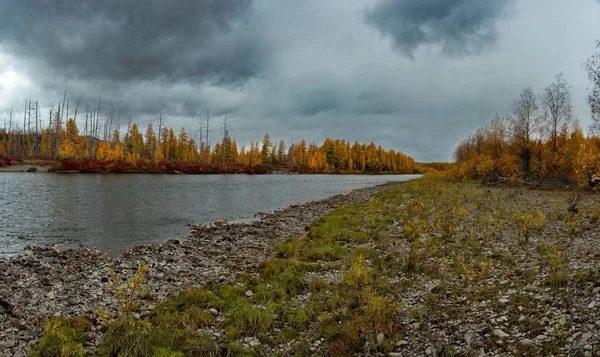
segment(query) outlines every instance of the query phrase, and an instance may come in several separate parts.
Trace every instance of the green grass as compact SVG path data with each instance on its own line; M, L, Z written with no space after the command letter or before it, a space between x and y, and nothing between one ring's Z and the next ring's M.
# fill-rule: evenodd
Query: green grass
M276 353L263 346L286 346L279 355L308 356L312 355L347 356L358 354L384 355L397 350L395 342L414 332L408 325L418 321L421 333L434 325L449 326L447 322L467 319L472 305L483 303L496 313L508 316L513 327L533 338L543 330L535 310L537 303L526 287L534 281L539 270L548 271L553 292L563 291L566 287L587 290L598 284L600 272L593 270L577 272L569 270L569 259L557 247L565 247L548 235L546 226L556 223L537 214L543 205L504 205L506 201L523 200L528 197L518 190L480 189L471 184L453 184L433 179L422 179L380 192L370 201L338 208L312 225L304 236L279 243L271 257L257 266L245 270L230 284L211 282L201 288L188 290L159 304L144 321L121 319L108 324L98 356L250 356ZM62 324L59 333L47 329L44 351L55 351L62 345L66 351L77 351L84 342L73 324ZM425 289L410 306L403 303L407 292L414 293L434 279L437 285ZM438 355L455 356L463 353L460 347L447 344L439 346ZM257 337L262 345L246 349L243 340L247 336ZM509 289L514 290L508 306L497 301ZM503 277L500 284L489 284L488 276ZM318 351L310 351L313 341L323 339ZM218 337L204 334L205 329L219 331ZM513 245L501 246L497 241L512 239ZM522 251L529 252L527 265L523 265ZM38 356L61 356L55 352ZM547 208L543 216L553 217ZM548 239L549 243L539 243L541 238ZM57 336L72 336L64 341ZM504 346L495 346L505 352Z
M92 325L87 319L81 317L79 318L71 319L55 318L47 323L44 335L36 349L29 355L32 357L77 357L85 355L83 345L87 340L85 333Z

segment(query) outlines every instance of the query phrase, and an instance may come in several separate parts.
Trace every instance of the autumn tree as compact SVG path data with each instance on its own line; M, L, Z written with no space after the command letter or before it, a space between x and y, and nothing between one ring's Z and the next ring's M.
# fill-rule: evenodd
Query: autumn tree
M261 150L261 160L263 164L270 164L271 162L270 158L271 152L272 143L270 137L268 133L265 133L264 137L263 138Z
M65 128L62 134L62 137L59 148L60 152L59 153L60 158L77 158L78 154L79 131L75 122L73 118L68 118Z
M278 165L285 165L287 160L287 156L286 151L285 144L284 140L280 140L277 149L276 160Z
M189 144L188 140L189 140L186 130L182 127L178 136L178 139L176 147L175 156L176 161L191 161L189 158Z
M127 138L127 162L136 162L141 159L142 154L144 150L144 146L143 137L138 127L137 123L134 122L131 127L129 134Z
M145 139L145 144L144 157L148 159L153 160L157 147L157 138L153 128L153 126L151 122L149 122L144 135Z

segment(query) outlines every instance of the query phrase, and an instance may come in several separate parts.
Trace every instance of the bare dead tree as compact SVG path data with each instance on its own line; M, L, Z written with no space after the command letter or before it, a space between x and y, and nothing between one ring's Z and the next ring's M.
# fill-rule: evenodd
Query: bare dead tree
M50 157L51 155L51 137L52 125L52 121L53 107L51 107L49 111L49 124L48 129L47 148L47 156Z
M161 143L162 129L163 120L162 115L162 111L159 116L159 121L158 138L158 145L159 147Z
M73 120L74 118L74 120L76 124L76 119L78 110L81 100L81 96L79 96L76 102L76 105Z
M126 161L127 159L129 143L129 135L132 117L129 115L128 127L127 130L124 140L124 160Z
M11 152L12 142L14 139L13 140L11 135L12 131L12 123L13 111L11 106L10 110L9 119L9 129L8 134L9 136L7 150L7 156L10 157L11 157Z
M550 135L553 153L557 152L557 144L559 132L563 126L569 126L573 121L570 87L564 78L563 74L559 73L555 78L554 82L544 89L544 92L541 98L542 105L544 109L548 114L545 119Z
M600 134L600 41L597 41L596 46L596 51L587 61L584 65L585 70L587 71L589 80L592 82L592 87L588 89L588 95L586 99L589 106L592 118L591 131L597 134Z
M521 162L522 169L526 176L529 174L532 155L532 139L539 121L539 107L537 103L537 98L531 87L528 87L523 90L518 98L514 100L511 106L513 117L511 121L512 137L513 141L516 145L518 150L517 154Z
M224 120L223 134L222 145L222 161L223 165L225 163L226 153L226 149L228 145L229 141L229 134L227 128L227 117L225 117Z
M39 151L39 143L38 129L39 113L39 103L37 100L35 103L35 136L34 151L37 152Z
M21 151L22 157L26 157L26 131L26 120L27 112L28 102L26 99L25 104L23 122L23 132L21 138L21 146L22 144Z
M207 110L206 128L206 147L209 148L210 148L209 135L209 130L210 112L208 111Z
M56 115L56 150L55 154L58 159L59 156L60 139L61 117L61 107L59 102L58 109Z

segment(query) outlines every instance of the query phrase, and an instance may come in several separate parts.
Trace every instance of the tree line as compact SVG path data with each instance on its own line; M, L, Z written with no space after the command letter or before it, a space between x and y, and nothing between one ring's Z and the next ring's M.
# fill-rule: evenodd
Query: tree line
M592 123L586 136L572 112L571 95L571 88L561 72L553 81L538 94L530 87L525 88L512 103L508 115L504 116L496 115L489 125L479 128L459 144L454 154L457 165L453 174L465 178L483 177L489 175L509 176L528 179L550 179L570 181L576 181L581 185L587 185L591 175L600 174L600 40L596 45L596 52L585 62L584 67L592 84L586 98L592 118Z
M225 122L222 139L211 146L208 135L200 135L200 140L196 139L183 128L176 134L174 130L164 125L161 114L158 131L150 121L145 129L140 129L136 122L129 123L124 136L117 126L106 134L104 139L98 139L96 129L91 129L98 123L98 119L90 120L96 113L86 114L84 136L80 132L75 117L70 117L63 126L61 123L61 112L59 108L46 128L27 129L27 110L23 127L15 129L0 128L0 157L66 160L93 160L132 163L141 162L176 162L197 163L209 165L242 165L250 167L265 165L276 167L301 168L317 172L327 172L332 170L356 172L379 172L412 173L417 171L417 166L413 158L399 151L387 150L372 143L368 144L328 138L320 145L303 140L287 145L283 139L274 144L267 132L261 141L250 142L249 147L239 146L235 139L230 136Z

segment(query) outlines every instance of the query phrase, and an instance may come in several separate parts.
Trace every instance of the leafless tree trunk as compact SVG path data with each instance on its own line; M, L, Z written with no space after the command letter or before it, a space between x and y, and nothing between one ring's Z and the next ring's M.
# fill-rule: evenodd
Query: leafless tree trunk
M59 157L60 137L61 123L61 109L60 104L59 102L58 109L58 110L56 114L56 150L55 155L58 160Z
M129 115L128 127L127 130L124 140L124 159L126 162L127 158L129 143L129 135L131 123L131 115Z
M76 124L76 119L79 106L80 105L81 97L78 97L77 102L76 100L76 105L73 120L74 118L74 120Z
M51 155L51 140L52 122L52 117L53 107L51 107L49 113L49 123L48 130L47 149L47 156L50 157Z
M226 154L225 156L227 145L228 147L228 136L229 136L227 128L227 117L225 117L224 122L223 136L222 145L222 162L224 165Z
M35 103L35 138L34 151L38 152L40 143L38 131L39 111L39 103L37 100Z
M8 135L11 136L12 132L12 120L13 114L12 107L10 108L9 121L9 128ZM13 137L9 137L9 140L7 150L7 156L10 157L11 157L12 138Z
M512 127L512 137L514 142L517 146L518 150L517 154L521 162L522 169L526 176L529 174L532 155L532 138L539 120L539 107L537 103L537 98L531 87L528 87L523 90L518 98L513 101L511 109L514 116L511 121Z
M546 118L546 123L549 130L553 153L557 152L557 142L559 131L564 124L568 126L573 122L570 88L562 73L560 73L555 77L555 81L549 86L544 89L544 92L541 98L542 104L548 115Z

